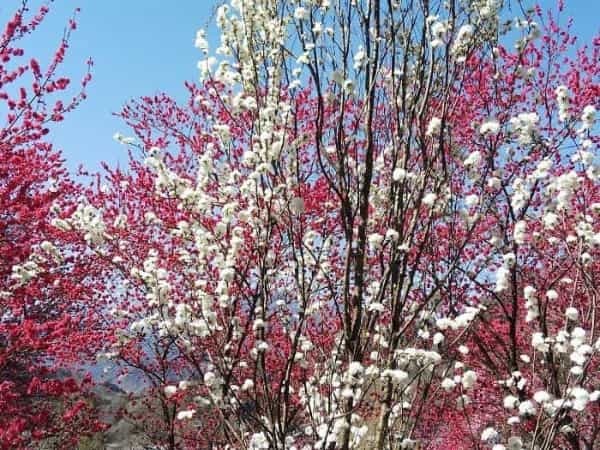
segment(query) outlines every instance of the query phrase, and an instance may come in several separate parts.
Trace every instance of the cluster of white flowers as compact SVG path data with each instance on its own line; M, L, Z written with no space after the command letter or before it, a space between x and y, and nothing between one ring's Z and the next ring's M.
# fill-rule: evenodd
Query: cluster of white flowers
M485 310L485 306L481 305L477 307L465 307L462 313L458 315L454 318L446 317L438 318L435 323L435 324L438 329L443 331L448 329L455 330L467 327L476 317L479 312Z
M495 135L499 132L500 128L500 123L496 120L488 120L481 125L479 130L482 135Z
M548 194L554 196L556 204L556 208L558 211L569 210L571 206L571 201L580 183L580 179L577 173L573 169L552 179L551 183L548 185L547 190Z
M587 333L582 327L576 327L569 333L564 330L564 334L561 333L557 334L555 348L559 353L561 351L570 352L569 358L574 365L571 369L571 373L575 375L579 375L583 373L583 367L591 355L594 351L593 347L587 343ZM566 339L559 341L559 337L565 336L565 338L570 335L570 338L567 345Z
M537 131L537 126L539 122L539 116L535 111L530 113L521 113L517 116L510 119L510 123L516 136L517 134L518 142L522 145L527 145L532 143Z
M464 161L463 163L465 167L471 168L475 170L477 170L479 165L480 165L482 158L482 154L478 151L472 151Z
M54 262L58 263L63 260L62 255L58 249L50 241L44 241L34 247L32 252L25 261L20 264L13 265L11 269L11 279L15 281L18 286L22 286L40 274L46 271L43 264L49 261L48 257L52 258Z
M353 60L354 60L354 64L353 66L355 70L358 70L365 66L368 60L368 56L366 52L361 48L355 53Z
M135 143L136 142L135 138L125 136L118 132L113 135L113 139L119 143L125 145L130 145Z
M434 48L439 47L445 44L448 38L448 35L451 29L450 25L447 21L443 20L439 20L438 16L428 16L427 19L427 24L429 25L429 29L431 37L430 45Z
M523 291L523 294L526 301L525 304L527 313L526 314L526 322L530 322L536 319L539 315L539 306L537 297L537 293L536 289L532 286L526 286Z
M513 180L512 187L513 191L511 195L511 206L516 213L520 211L526 204L530 196L530 187L529 183L521 178L517 177Z
M343 400L354 399L359 399L362 394L361 386L368 374L360 362L355 361L350 363L341 375L335 368L335 364L325 370L324 375L319 379L312 377L300 393L301 402L305 405L307 411L314 419L318 440L315 444L316 447L340 442L344 432L349 431L350 448L359 448L367 433L368 429L359 414L351 414L349 424L347 418L340 414ZM333 398L323 397L319 391L319 386L325 384L331 384L334 394ZM313 426L308 426L304 432L308 435L313 435ZM316 373L320 372L320 367L316 367Z
M499 435L497 431L492 427L488 427L483 430L481 434L481 440L485 442L493 442L498 436Z
M549 352L551 345L553 350L559 358L564 358L566 362L571 364L570 372L574 377L583 374L583 368L586 363L594 352L599 350L599 342L595 344L596 348L589 344L588 334L582 327L574 327L572 330L562 329L554 337L546 337L540 332L532 333L532 346L538 351L542 353ZM578 313L575 308L569 307L565 313L566 319L575 323L578 319Z
M423 204L429 207L433 207L437 199L437 195L434 193L432 193L431 192L424 195L422 201Z
M197 410L194 409L189 410L179 411L177 414L177 420L187 420L192 419Z
M581 119L582 125L578 131L581 133L588 130L592 130L595 122L596 108L592 105L585 106L581 115Z
M369 246L373 249L377 249L380 247L384 240L384 236L378 233L373 233L368 236L368 240Z
M548 177L553 164L551 159L545 158L539 162L536 168L528 178L528 179L533 180L540 180Z
M169 169L158 153L161 151L157 148L152 148L145 162L148 166L155 170L157 175L155 181L155 186L157 193L168 192L178 196L189 197L193 191L191 189L191 183L187 180L181 178L173 171Z
M195 41L195 47L202 51L202 53L207 54L208 54L209 45L207 40L206 38L206 34L205 30L201 29L197 31Z
M464 62L473 38L474 30L473 26L469 24L466 24L461 27L456 35L451 52L456 56L458 62Z
M577 321L579 317L579 313L577 309L573 307L568 307L565 311L565 316L569 321L573 322L577 322Z
M111 237L106 232L106 226L103 220L101 211L89 204L82 203L78 205L76 210L69 219L65 220L56 218L52 220L52 225L62 230L74 229L84 233L84 238L89 245L96 246L102 244L106 239Z
M559 110L559 120L563 122L567 121L569 117L569 98L568 89L565 85L560 85L555 89L555 93L558 106Z
M268 440L263 432L258 432L260 433L255 433L251 436L248 447L251 450L268 450L270 447Z
M143 264L143 271L136 268L131 270L133 276L142 280L147 288L147 292L146 297L150 306L154 306L168 302L168 295L171 289L168 279L168 274L167 270L159 266L159 256L157 250L151 249Z
M575 226L575 231L577 236L583 244L585 249L589 248L592 249L592 248L600 246L600 231L595 231L594 226L595 223L594 218L586 214L582 219L577 222Z
M429 122L427 127L426 134L428 136L433 136L439 134L439 133L441 129L442 122L440 118L436 117L432 117Z
M19 285L23 285L38 275L43 272L43 270L36 261L35 258L31 258L21 264L13 265L12 268L11 278Z
M504 291L508 289L509 285L509 278L510 272L509 268L502 264L496 271L496 277L495 292L499 293Z
M501 4L500 0L474 0L469 3L475 10L481 18L496 18Z
M389 379L393 385L397 386L405 384L409 379L409 374L402 370L396 369L394 370L390 369L386 369L381 373L381 377L385 379Z
M515 49L518 51L523 51L529 43L541 36L541 33L539 25L536 22L524 19L519 18L515 18L513 25L515 29L522 29L524 33L521 38L517 39L515 43ZM529 70L524 73L525 77L529 77L534 69L530 68ZM523 75L523 72L520 73Z
M515 223L513 233L513 237L516 244L521 245L525 243L527 235L527 222L524 220L520 220Z
M475 194L470 194L465 197L465 205L469 208L471 208L478 205L479 200L479 196Z
M584 411L589 403L597 401L600 397L600 391L596 390L591 392L580 386L567 387L562 398L556 398L544 390L539 390L534 393L532 399L520 401L516 396L509 395L504 398L504 407L510 410L517 409L520 416L531 416L537 414L538 406L542 408L543 412L550 417L554 417L561 411L571 409L577 412ZM518 418L513 419L508 422L518 423Z

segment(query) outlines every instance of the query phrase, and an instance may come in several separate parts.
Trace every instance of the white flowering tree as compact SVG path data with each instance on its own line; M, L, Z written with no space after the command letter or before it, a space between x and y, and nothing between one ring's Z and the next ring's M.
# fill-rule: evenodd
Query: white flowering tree
M158 405L154 438L170 448L366 448L511 448L594 448L599 445L597 352L599 170L594 120L598 101L598 40L569 60L571 38L550 16L517 3L509 12L499 0L445 1L233 0L217 9L220 41L212 52L202 30L197 35L202 86L189 85L190 101L182 106L165 96L147 97L128 105L121 114L136 136L118 139L133 150L130 171L110 171L106 188L91 195L81 214L56 220L60 228L82 227L109 287L103 294L113 299L119 340L107 354L127 370L143 374Z

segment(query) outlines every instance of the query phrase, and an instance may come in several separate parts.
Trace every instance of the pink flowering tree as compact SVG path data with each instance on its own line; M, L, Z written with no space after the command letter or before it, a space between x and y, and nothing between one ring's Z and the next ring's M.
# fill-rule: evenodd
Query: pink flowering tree
M464 103L460 105L455 136L459 145L471 152L463 162L470 171L458 181L472 201L471 213L481 216L476 251L469 259L468 275L486 308L469 339L469 352L463 360L472 367L482 384L459 434L469 431L491 445L495 443L514 447L534 445L544 449L557 448L587 449L599 446L598 400L600 396L597 373L599 344L596 310L598 263L599 170L597 154L598 140L595 117L600 95L598 58L600 54L599 38L578 48L569 28L560 28L554 16L539 9L517 24L528 31L527 39L517 41L514 50L499 47L492 61L472 59L471 78L463 84Z
M59 72L75 22L71 20L50 63L44 67L21 47L23 40L36 31L48 12L47 5L31 12L29 2L23 1L0 32L0 110L3 120L0 130L0 411L0 449L32 448L36 441L50 440L59 446L71 447L86 433L95 431L99 427L90 411L90 404L83 395L87 381L74 379L69 373L94 355L95 319L89 305L90 292L80 283L87 275L74 265L73 256L77 251L73 238L51 226L51 218L56 210L72 208L78 188L69 178L60 155L47 140L48 131L63 119L85 96L84 89L90 78L86 75L79 90L71 98L69 92L70 81Z
M115 136L131 151L128 171L108 168L101 186L91 187L76 216L64 211L58 223L64 229L81 229L87 238L96 286L106 286L101 295L115 305L108 321L116 326L115 341L104 353L122 374L143 378L144 394L136 397L147 407L130 418L149 439L168 448L303 448L494 448L593 448L598 445L598 327L596 317L598 258L598 166L595 115L598 104L598 39L574 54L572 36L543 11L521 7L509 22L500 1L445 2L236 0L219 7L216 17L221 33L219 47L211 53L204 31L197 33L202 83L188 86L189 100L181 105L164 94L132 102L120 113L132 136Z

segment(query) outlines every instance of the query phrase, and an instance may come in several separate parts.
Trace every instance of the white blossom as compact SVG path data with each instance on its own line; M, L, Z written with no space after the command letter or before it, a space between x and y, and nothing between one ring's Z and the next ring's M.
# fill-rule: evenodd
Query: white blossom
M367 55L365 51L362 49L355 53L354 58L354 69L359 69L364 66L367 60Z
M552 398L550 394L546 391L542 390L541 391L537 391L534 395L534 399L537 403L542 404L550 401Z
M544 335L540 332L536 332L532 334L531 343L534 348L538 351L542 352L543 353L547 352L549 350L549 346L546 342Z
M431 42L431 47L435 48L443 45L447 37L447 34L449 29L449 25L445 22L439 21L436 19L431 23L430 30L432 39Z
M545 228L550 230L554 229L559 222L559 217L556 213L549 211L550 212L546 212L542 218L542 222L543 222Z
M485 122L480 126L480 130L479 130L482 135L494 135L498 133L500 129L500 125L498 121L494 120L490 120L486 122Z
M193 410L179 411L177 414L177 420L181 420L192 419L194 414L195 414L196 410L192 409Z
M568 307L565 311L565 315L567 319L574 322L578 320L579 314L577 309L573 307Z
M167 397L172 397L177 391L177 387L172 385L169 385L164 387L164 392Z
M463 374L462 379L462 384L464 389L471 389L474 385L477 379L477 374L473 371L468 371Z
M517 135L520 144L525 145L532 143L534 135L537 130L537 125L539 121L538 113L532 112L530 113L522 113L515 117L511 118L510 122L514 131Z
M495 440L498 436L498 432L492 427L488 427L483 430L481 436L481 440L487 442Z
M559 121L565 122L568 118L568 112L569 102L568 89L565 85L560 85L555 89L555 93L559 110Z
M514 397L516 396L509 395L503 399L503 405L505 409L513 409L517 407L519 403L518 398Z
M251 437L249 444L249 450L267 450L270 448L268 440L263 432L254 433Z
M434 205L437 199L437 195L434 193L427 193L423 198L422 203L430 207Z
M440 118L436 117L432 117L429 122L428 127L427 125L426 135L428 136L432 136L439 133L441 129L442 122Z
M578 386L571 388L569 393L572 400L572 408L577 411L583 411L586 407L590 400L590 396L588 391Z
M392 179L395 181L400 181L406 178L407 176L407 171L401 168L397 168L393 170Z
M197 31L196 36L195 43L195 47L199 49L204 53L206 54L208 51L208 46L209 48L208 42L206 39L206 34L205 30L202 29Z
M373 233L368 236L368 240L370 247L376 249L380 247L384 240L384 236L378 233Z
M473 26L469 24L464 24L459 30L457 34L451 52L457 56L457 61L461 62L465 61L466 57L466 53L471 42L473 36L474 30Z
M445 390L447 391L451 391L456 386L456 382L450 378L444 378L441 383L441 387Z
M528 400L520 403L518 408L519 410L519 414L523 416L533 416L537 413L535 406L531 401Z
M464 161L463 163L465 167L471 167L476 168L480 164L482 157L481 153L478 151L474 151L469 154L469 155Z
M523 443L521 438L517 436L512 436L508 439L507 444L507 449L510 450L521 450L523 447Z
M521 221L516 222L514 226L513 237L515 241L517 244L521 245L525 243L527 224L524 220L519 220Z
M510 272L506 267L502 266L497 269L496 274L496 281L495 292L499 293L508 289L509 285L509 276Z
M583 131L592 129L594 125L595 121L596 109L593 105L588 105L584 107L581 117L582 125L579 131Z
M477 205L479 200L479 197L475 194L469 194L465 199L465 205L468 207L472 207Z
M309 15L309 13L308 9L300 6L295 9L294 14L294 18L298 20L304 20L308 19Z

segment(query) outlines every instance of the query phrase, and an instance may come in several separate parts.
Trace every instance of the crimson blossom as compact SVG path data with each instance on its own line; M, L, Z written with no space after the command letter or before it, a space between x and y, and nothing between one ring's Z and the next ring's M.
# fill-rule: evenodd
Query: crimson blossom
M81 281L88 275L74 264L78 246L72 244L73 238L50 224L54 212L62 209L71 210L79 188L70 180L59 151L54 149L48 140L49 129L58 123L85 98L85 88L90 78L89 74L84 77L80 88L72 98L64 99L71 81L58 73L66 52L71 31L77 27L71 19L50 63L45 68L34 58L27 58L21 43L37 30L49 11L46 5L33 12L26 0L14 12L0 33L0 110L5 120L0 130L0 412L0 449L30 448L42 440L62 448L74 446L81 436L99 429L100 424L94 419L89 401L82 394L90 380L73 378L72 373L94 355L97 336L93 313L89 307L90 293Z

